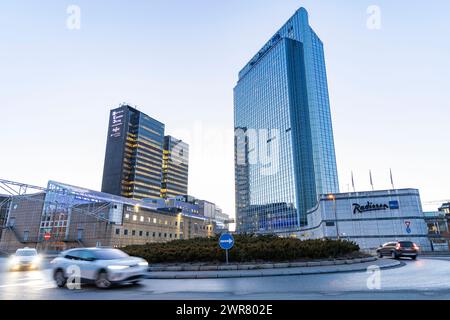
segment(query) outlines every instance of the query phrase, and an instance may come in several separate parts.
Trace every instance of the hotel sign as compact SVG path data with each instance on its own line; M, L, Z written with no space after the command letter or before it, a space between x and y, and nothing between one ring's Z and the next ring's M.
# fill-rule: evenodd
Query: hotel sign
M389 204L375 204L371 202L368 201L367 203L363 205L355 203L353 203L353 214L363 213L366 212L371 211L375 211L391 209L399 209L399 205L398 201L389 201Z
M124 123L123 118L124 120L124 110L114 110L111 112L110 127L110 137L118 138L121 137L123 124Z

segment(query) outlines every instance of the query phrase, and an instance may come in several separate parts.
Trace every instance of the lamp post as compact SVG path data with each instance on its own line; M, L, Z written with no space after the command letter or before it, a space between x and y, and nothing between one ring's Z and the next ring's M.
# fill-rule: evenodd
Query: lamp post
M328 199L333 201L334 215L335 224L337 236L337 239L340 240L340 235L338 226L337 213L336 202L336 198L334 194L330 194L329 196L328 194Z

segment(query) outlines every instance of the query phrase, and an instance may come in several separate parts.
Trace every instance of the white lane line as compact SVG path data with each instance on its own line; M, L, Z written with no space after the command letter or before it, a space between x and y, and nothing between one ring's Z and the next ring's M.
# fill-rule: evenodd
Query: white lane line
M36 289L37 286L45 284L47 284L50 282L44 282L40 280L36 281L32 281L19 283L14 284L0 285L0 288L4 288L19 287L24 287L29 286L31 290L32 289Z

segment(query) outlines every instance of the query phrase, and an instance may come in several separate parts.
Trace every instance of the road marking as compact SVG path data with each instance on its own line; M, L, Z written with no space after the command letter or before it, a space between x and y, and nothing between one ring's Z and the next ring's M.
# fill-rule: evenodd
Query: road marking
M40 284L40 286L46 285L47 286L52 282L44 282L41 280L34 280L36 281L31 281L19 283L3 285L0 285L0 288L21 287L28 286L31 288L29 289L38 289Z

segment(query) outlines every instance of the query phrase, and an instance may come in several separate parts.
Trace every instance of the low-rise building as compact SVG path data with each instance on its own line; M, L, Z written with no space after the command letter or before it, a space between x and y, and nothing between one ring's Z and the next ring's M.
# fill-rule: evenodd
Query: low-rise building
M186 215L199 215L207 219L211 227L212 225L212 234L219 234L228 231L228 226L231 220L227 214L223 213L221 208L220 208L214 203L205 200L201 200L189 195L180 195L173 198L162 199L158 198L144 199L143 202L150 203L155 206L160 210L168 211L179 210Z
M21 247L27 246L49 251L59 251L74 247L107 246L119 247L135 244L141 244L199 237L211 236L212 228L207 218L192 213L188 214L176 208L169 210L160 210L158 204L130 199L73 186L57 182L50 181L45 192L30 195L14 196L13 195L0 242L0 251L12 252Z
M431 244L418 190L414 189L401 189L397 190L387 190L333 194L321 196L317 205L307 213L307 226L300 229L277 233L283 236L293 236L302 239L318 239L323 238L338 239L346 239L354 241L364 250L373 250L386 242L398 240L409 240L415 242L425 251L431 251ZM281 217L265 223L274 223L278 229L285 224ZM270 225L264 227L270 229Z
M438 211L431 212L424 212L425 221L427 225L428 231L428 236L430 241L431 251L448 251L450 242L449 225L449 216L444 213L446 212Z

